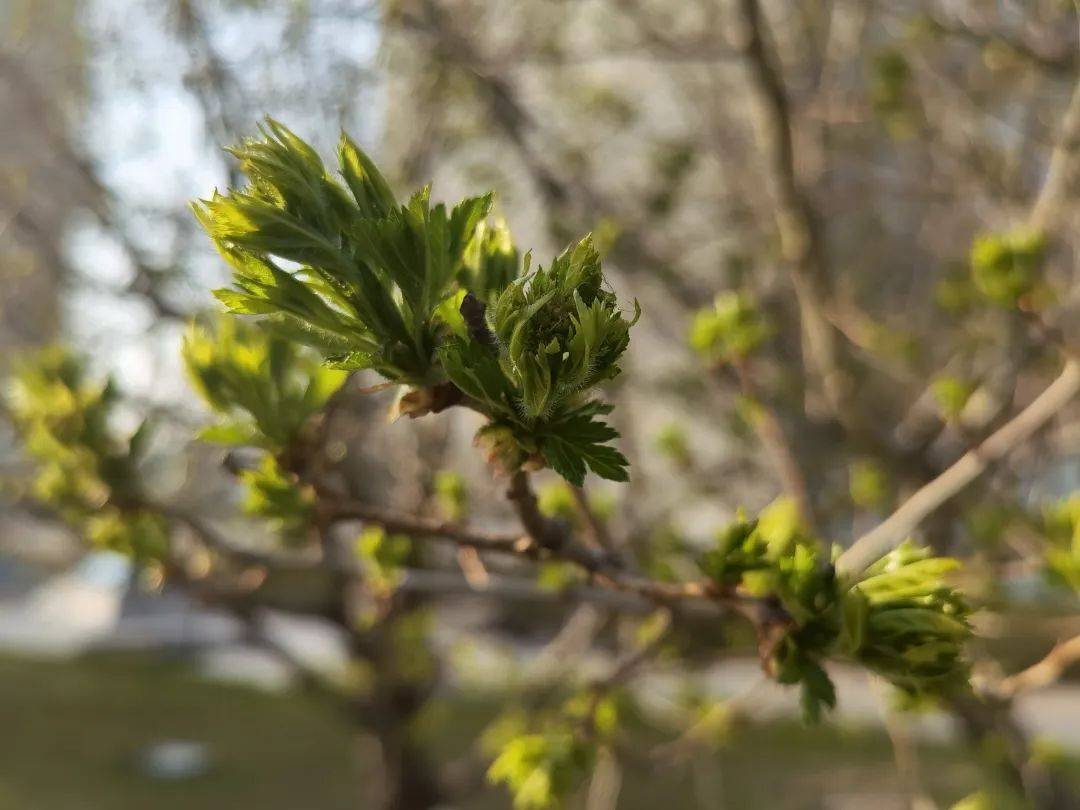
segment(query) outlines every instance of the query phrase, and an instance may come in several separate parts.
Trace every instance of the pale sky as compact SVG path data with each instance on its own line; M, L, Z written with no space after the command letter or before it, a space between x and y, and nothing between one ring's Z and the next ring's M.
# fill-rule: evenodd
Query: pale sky
M87 46L87 104L77 139L124 206L150 212L136 219L129 211L130 235L146 253L163 259L175 254L177 233L172 222L154 213L182 211L190 199L208 194L227 183L219 144L207 142L202 110L184 80L194 61L179 42L163 4L152 0L86 0L81 22ZM238 117L253 129L259 115L267 113L284 121L327 151L342 123L368 147L376 147L380 119L377 92L357 86L362 97L351 120L341 121L341 113L323 107L328 93L311 91L339 78L343 62L361 69L373 66L378 46L378 25L369 20L312 19L308 62L281 46L287 30L287 11L301 5L282 0L257 4L202 2L215 50L241 72L244 95L255 109L238 111ZM160 327L147 337L153 320L147 307L137 299L123 299L99 287L123 286L132 273L122 251L89 222L74 226L65 245L75 264L92 282L68 297L66 322L72 344L91 355L101 370L113 372L125 390L156 401L171 401L184 388L177 352L182 326ZM225 285L227 275L208 242L196 233L192 302L211 304L209 287Z

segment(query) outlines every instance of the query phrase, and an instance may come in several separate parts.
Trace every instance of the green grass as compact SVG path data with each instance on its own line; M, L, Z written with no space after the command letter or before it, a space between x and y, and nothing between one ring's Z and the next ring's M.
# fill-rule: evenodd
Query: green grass
M202 680L182 665L140 656L110 655L60 662L0 658L0 810L188 810L335 810L339 808L374 808L364 794L375 778L357 735L330 705L301 694L276 694ZM699 807L811 810L826 807L826 796L901 796L890 747L883 735L826 725L810 730L792 722L740 727L727 746L675 763L651 759L647 753L658 740L653 732L638 730L627 758L620 810L677 810ZM441 762L457 760L474 748L478 733L497 711L499 701L490 695L436 702L417 727ZM197 740L208 745L213 766L207 774L187 781L163 782L147 778L137 766L138 751L149 742L175 738ZM921 750L923 783L944 808L985 784L986 776L961 746ZM493 790L457 806L465 810L493 810L510 807L505 793ZM894 806L876 799L864 806Z
M355 808L361 782L355 735L329 707L302 696L280 697L241 687L201 681L184 668L145 658L108 656L65 663L0 659L0 807L4 810L106 810L263 808L267 809ZM204 777L180 782L160 782L142 775L136 763L140 747L165 738L193 739L208 744L213 766Z
M654 731L639 729L632 733L631 751L623 751L623 783L618 810L664 810L768 808L772 810L822 810L834 807L900 807L903 794L889 741L883 734L861 729L847 729L828 723L810 729L795 720L759 724L743 723L731 731L726 744L672 761L649 756L658 740ZM979 789L990 789L1001 796L1001 787L988 778L963 747L923 746L920 751L922 787L944 808ZM491 715L492 702L476 701L439 705L423 725L430 742L438 749L460 752L473 741ZM504 793L492 792L460 805L465 810L506 810L511 806ZM584 810L584 796L577 795L568 810ZM857 797L863 803L841 804L838 797Z

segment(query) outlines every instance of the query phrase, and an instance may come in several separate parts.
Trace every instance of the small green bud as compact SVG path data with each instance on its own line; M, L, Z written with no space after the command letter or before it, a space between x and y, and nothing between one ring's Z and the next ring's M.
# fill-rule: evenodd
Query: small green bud
M14 424L37 468L32 488L37 497L52 505L66 521L78 528L93 545L130 555L144 561L162 559L168 549L168 526L158 514L144 508L143 478L140 469L150 433L148 421L126 437L115 430L115 410L120 398L111 382L90 379L80 358L56 346L16 362L7 403Z
M976 388L974 384L950 375L944 375L936 378L931 385L931 391L944 419L951 421L959 418Z
M270 520L272 525L285 539L298 542L304 539L311 520L315 498L310 487L302 485L294 476L283 470L272 455L266 454L257 468L241 471L239 478L246 491L243 506L244 513Z
M509 230L504 222L500 220L493 225L480 222L463 256L460 280L463 287L485 302L491 301L519 276L521 264L519 254L513 243Z
M914 693L937 692L965 683L969 671L962 646L971 633L967 619L970 610L962 596L946 582L945 577L959 566L954 559L930 557L930 552L908 542L884 557L866 571L863 579L854 586L867 601L869 608L865 621L864 641L854 656L862 663L900 688Z
M223 316L210 330L194 324L184 341L182 351L189 378L197 392L223 420L202 434L202 438L227 444L259 446L272 451L282 451L296 439L307 420L322 407L345 380L345 372L324 367L313 352L272 331Z
M619 309L614 295L605 289L599 257L590 237L570 246L545 269L541 267L511 284L493 301L488 311L491 326L503 349L500 360L503 372L516 390L521 415L527 420L549 418L573 398L599 383L617 376L620 372L617 362L629 344L629 331L635 320L627 320Z
M497 471L504 474L509 474L521 468L528 459L528 455L516 436L515 432L510 426L492 423L483 427L475 435L474 444L483 452L486 462Z
M1016 306L1020 298L1031 292L1035 286L1045 258L1046 240L1042 232L1027 230L1016 230L1002 234L984 234L976 237L971 247L970 260L973 281L977 290L991 301L1001 306L1010 307Z
M1051 580L1070 588L1080 593L1080 491L1044 508L1042 518L1043 534L1047 542L1045 554L1047 572Z
M580 516L576 499L568 484L562 480L555 480L544 485L537 491L537 506L545 516L562 519L572 524L578 524Z
M469 497L468 488L464 478L459 474L450 470L440 470L434 476L434 489L440 510L447 519L453 521L461 521L467 513L469 504Z
M403 568L411 554L412 544L408 536L390 534L380 527L372 526L364 529L356 541L356 551L364 571L366 581L376 592L385 593L393 590L399 582L403 573Z
M979 791L965 797L951 806L950 810L1000 810L1000 805L987 791Z
M666 424L657 432L654 442L656 448L659 453L680 467L685 468L690 466L692 462L692 456L687 435L683 426L677 423L672 422Z
M91 545L130 556L140 561L163 560L167 554L169 542L168 528L162 516L144 510L124 511L108 506L89 517L84 526L84 532Z
M766 510L755 523L739 518L718 537L716 547L702 555L700 569L723 592L733 591L778 602L785 614L783 635L769 644L763 664L780 683L801 684L804 716L812 722L836 702L835 690L821 662L836 654L854 659L904 691L917 694L938 693L964 684L968 670L962 647L970 635L967 603L943 578L957 566L954 560L931 558L927 551L906 543L870 567L862 580L852 584L837 576L820 543L807 535L783 500Z
M513 795L514 810L550 810L561 806L573 790L589 773L595 760L597 744L578 731L574 716L574 707L570 706L565 716L550 719L540 730L530 733L518 733L505 741L487 773L488 780L494 784L505 784ZM606 706L600 713L604 715L603 722L609 722L610 709ZM589 701L580 705L593 705Z
M729 291L717 295L713 307L701 310L694 316L689 333L689 341L692 348L708 363L735 362L746 358L761 346L772 334L772 329L757 308L755 302L748 294Z
M882 507L888 500L890 492L890 482L888 474L880 464L870 459L862 459L853 463L849 469L849 491L853 503L860 508L869 509Z
M911 137L914 133L915 96L911 79L912 74L910 64L904 54L898 50L890 48L877 53L873 60L869 95L872 108L877 117L884 123L892 137L898 139Z

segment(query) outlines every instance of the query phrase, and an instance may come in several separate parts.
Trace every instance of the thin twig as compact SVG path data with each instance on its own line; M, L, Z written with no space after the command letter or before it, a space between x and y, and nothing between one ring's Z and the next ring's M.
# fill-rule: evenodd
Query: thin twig
M334 522L359 521L378 525L390 532L404 534L417 538L427 537L436 540L444 540L486 551L526 555L532 553L532 543L520 534L483 532L466 528L459 523L412 515L370 505L353 499L330 497L325 500L323 506L327 519Z
M559 150L536 145L541 135L547 143L558 138L557 134L543 130L540 123L523 102L511 77L496 71L498 65L485 57L474 41L455 26L451 17L433 0L423 0L420 16L398 8L388 19L393 23L429 36L435 58L463 70L466 79L474 84L496 130L504 136L518 156L550 211L566 211L595 220L604 217L624 220L617 208L617 201L601 193L581 172L568 174L551 167L548 155ZM612 249L611 259L628 273L658 279L681 306L692 308L699 306L705 297L702 290L689 281L627 221ZM565 238L558 223L552 218L548 224L552 236L559 242Z
M1080 634L1056 645L1044 658L1031 666L1003 680L995 691L1002 695L1011 697L1021 693L1045 687L1057 680L1072 665L1080 660Z
M599 518L589 502L587 494L582 487L572 486L571 490L579 512L585 521L589 534L599 547L610 553L615 553L616 549L615 544L604 522Z
M286 569L302 569L313 568L318 564L318 560L310 554L263 551L240 546L231 541L210 524L188 511L174 505L161 503L146 503L143 508L153 511L174 522L185 526L195 534L204 547L221 555L236 563L243 565L255 565L277 570Z
M860 571L899 544L913 532L923 520L981 475L991 464L1004 458L1055 417L1080 391L1080 361L1070 359L1057 379L1023 410L979 445L967 453L937 477L919 489L887 519L855 542L838 560L838 569L854 572Z
M658 651L664 642L671 627L673 617L670 611L666 611L662 614L661 623L647 643L641 645L629 651L615 662L610 671L603 677L593 682L589 687L596 693L602 695L625 682L632 674Z
M813 531L817 524L807 483L794 449L775 408L760 396L749 369L745 361L738 361L734 365L743 394L757 405L757 417L754 421L754 426L763 445L772 458L783 489L796 503L800 517L807 528Z

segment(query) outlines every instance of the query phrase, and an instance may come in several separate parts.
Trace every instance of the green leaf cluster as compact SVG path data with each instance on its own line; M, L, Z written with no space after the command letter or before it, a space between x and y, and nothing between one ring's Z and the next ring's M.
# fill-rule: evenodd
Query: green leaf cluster
M271 521L271 527L285 539L298 542L303 540L311 523L315 502L314 492L309 487L301 485L294 475L283 469L277 459L272 454L266 454L255 468L241 471L239 477L246 493L242 504L244 513Z
M562 726L537 733L524 734L511 738L488 769L487 776L492 783L505 785L513 795L513 805L516 810L544 810L561 806L567 796L591 770L595 755L593 747L587 744L572 728Z
M505 223L500 221L492 224L482 220L476 227L474 234L463 255L462 266L458 278L461 286L485 303L491 302L519 276L521 267L520 257Z
M151 427L145 420L126 438L116 427L116 410L121 398L110 380L92 380L79 358L56 346L16 363L7 400L12 419L37 467L33 484L34 495L57 510L66 521L79 528L92 544L145 559L162 557L167 547L167 526L160 516L145 508L140 465L144 459Z
M608 480L628 481L628 461L622 453L606 443L618 437L618 432L599 418L611 412L611 406L595 401L591 401L554 419L536 423L529 427L507 417L498 418L477 432L476 442L484 451L488 462L500 470L509 472L521 467L532 468L545 463L575 486L582 486L587 469Z
M545 810L562 807L569 796L592 770L599 747L609 742L617 732L624 709L617 693L601 695L586 691L572 696L555 710L537 717L531 729L522 715L515 712L504 717L485 733L485 747L498 751L486 775L492 783L505 785L513 795L513 805L518 810Z
M908 541L872 565L844 596L844 628L843 647L845 652L904 691L912 694L935 693L961 685L967 681L968 666L963 656L963 644L970 637L969 608L961 594L947 582L947 575L960 567L955 559L932 557L930 551Z
M211 329L193 325L183 344L183 357L192 384L203 399L222 419L199 435L203 440L233 446L249 445L275 452L286 450L299 436L307 420L322 407L344 381L346 372L323 367L314 352L270 330L232 318L222 318Z
M575 486L582 486L587 468L602 478L615 481L628 481L628 460L622 453L606 443L618 438L618 432L598 417L611 413L611 406L595 402L590 402L555 419L548 420L538 432L540 440L540 451L548 465Z
M628 346L630 326L605 284L597 250L589 237L573 244L546 268L524 268L505 224L487 224L492 194L467 199L452 208L431 203L426 187L399 206L373 162L344 134L338 146L338 178L332 177L313 149L281 124L268 118L259 135L230 150L249 179L247 187L195 203L195 214L233 270L234 288L215 293L233 314L261 315L267 326L290 342L314 345L332 367L349 370L372 368L394 382L420 389L407 395L410 417L436 409L428 403L457 401L457 388L492 421L479 437L495 461L508 470L547 464L576 484L590 471L613 480L627 480L626 459L607 444L618 435L599 418L607 411L589 399L593 387L619 374L618 360ZM243 444L267 435L277 446L296 420L282 413L285 425L272 424L279 407L264 391L222 380L217 356L193 365L201 388L211 401L246 412L246 419L212 429L208 437ZM196 359L211 353L193 342L187 353Z
M1039 231L1019 229L1010 232L984 234L977 237L973 242L970 253L970 262L973 284L979 292L993 303L1005 307L1014 307L1019 299L1032 291L1039 279L1047 248L1045 236Z
M539 458L574 484L581 485L587 469L610 480L627 481L627 460L607 444L619 434L599 418L611 409L589 398L592 387L621 373L617 362L629 344L629 332L638 316L629 321L620 310L614 295L605 289L599 255L589 237L569 247L546 268L541 267L509 284L486 308L474 311L468 337L451 337L440 350L440 358L450 380L489 413L493 423L477 437L492 459L506 469L515 469L531 458Z
M716 546L701 557L701 571L723 591L777 601L790 623L768 653L767 665L780 683L801 684L804 716L810 722L820 719L823 709L835 706L835 690L822 663L831 656L853 659L908 693L937 693L964 683L968 674L962 646L970 634L967 605L957 591L947 583L944 576L957 567L955 560L930 557L929 552L906 543L873 565L856 582L838 578L820 543L805 533L790 502L778 501L753 521L740 518L718 535Z
M564 521L576 531L584 530L584 517L576 496L570 485L564 479L555 479L539 487L537 491L537 507L543 515ZM608 492L594 490L587 493L586 498L589 511L594 518L602 523L612 519L615 507L615 501Z
M324 366L316 352L268 327L224 316L208 328L193 324L183 343L182 353L192 385L220 419L198 433L201 440L231 446L250 446L264 451L255 467L240 471L238 478L245 492L241 507L246 514L265 519L285 541L298 543L306 539L314 507L314 493L290 470L286 459L302 444L311 421L344 382L348 372Z
M1047 542L1045 555L1047 571L1051 580L1070 588L1080 593L1080 491L1044 508L1041 521L1043 534Z
M931 392L943 417L948 420L954 420L958 418L966 406L976 388L975 384L952 375L942 375L934 379L931 385Z
M756 520L749 520L740 512L736 519L717 534L715 545L701 556L699 564L702 572L725 591L741 586L754 593L767 593L775 589L775 584L768 576L763 579L758 573L771 574L780 559L799 547L816 548L816 541L807 534L801 524L796 505L791 499L779 498L761 512Z
M728 291L716 295L713 306L698 311L692 321L689 333L689 344L704 361L710 364L737 362L746 358L759 348L772 334L772 327L765 318L750 295L742 292Z
M886 48L873 57L869 93L871 106L875 114L886 126L894 138L910 137L914 132L915 95L911 67L905 55L895 48Z
M629 331L634 322L624 317L613 294L605 289L599 256L589 236L560 253L547 269L541 267L508 285L491 303L486 312L488 325L497 341L497 352L485 345L474 346L460 339L449 341L441 355L448 375L463 390L489 406L495 412L528 424L551 420L573 409L590 388L621 373L617 362L629 344ZM488 353L482 361L479 352Z
M167 556L169 539L167 524L160 514L146 509L123 509L113 506L106 506L85 519L82 525L83 534L92 546L126 555L140 561L161 560Z
M412 542L408 536L388 533L382 527L371 526L364 529L357 539L355 549L362 566L367 584L375 591L385 593L393 590L399 583L405 566L412 551Z
M772 562L768 553L768 545L763 537L757 530L757 521L749 521L741 516L718 533L714 547L705 552L701 557L700 562L702 573L724 589L730 589L739 585L748 572L771 569Z
M801 685L803 713L808 722L817 722L824 708L835 706L835 691L821 663L840 632L837 583L832 567L821 559L820 544L802 528L795 505L790 499L779 499L752 521L741 516L719 533L715 547L701 555L700 568L723 591L776 600L792 623L773 647L766 665L780 683Z
M248 187L195 203L195 214L233 270L234 289L217 291L216 296L235 314L270 315L287 333L321 348L325 356L348 369L373 368L392 380L421 385L432 381L435 349L443 326L437 317L438 306L453 292L467 246L491 206L492 195L466 199L450 210L443 204L432 205L426 186L399 206L388 185L368 156L346 134L341 136L337 151L340 180L330 175L315 150L280 123L268 118L259 138L248 139L230 150L249 179Z
M581 516L577 501L569 485L564 481L556 479L539 488L537 492L537 506L541 513L547 517L559 519L576 528Z
M459 521L464 519L468 511L469 503L469 493L467 483L462 475L451 470L438 470L435 475L433 483L436 499L440 510L447 520Z
M881 464L872 459L865 458L854 461L849 468L849 492L852 502L858 507L868 509L880 508L888 502L891 490L891 481L888 473Z

